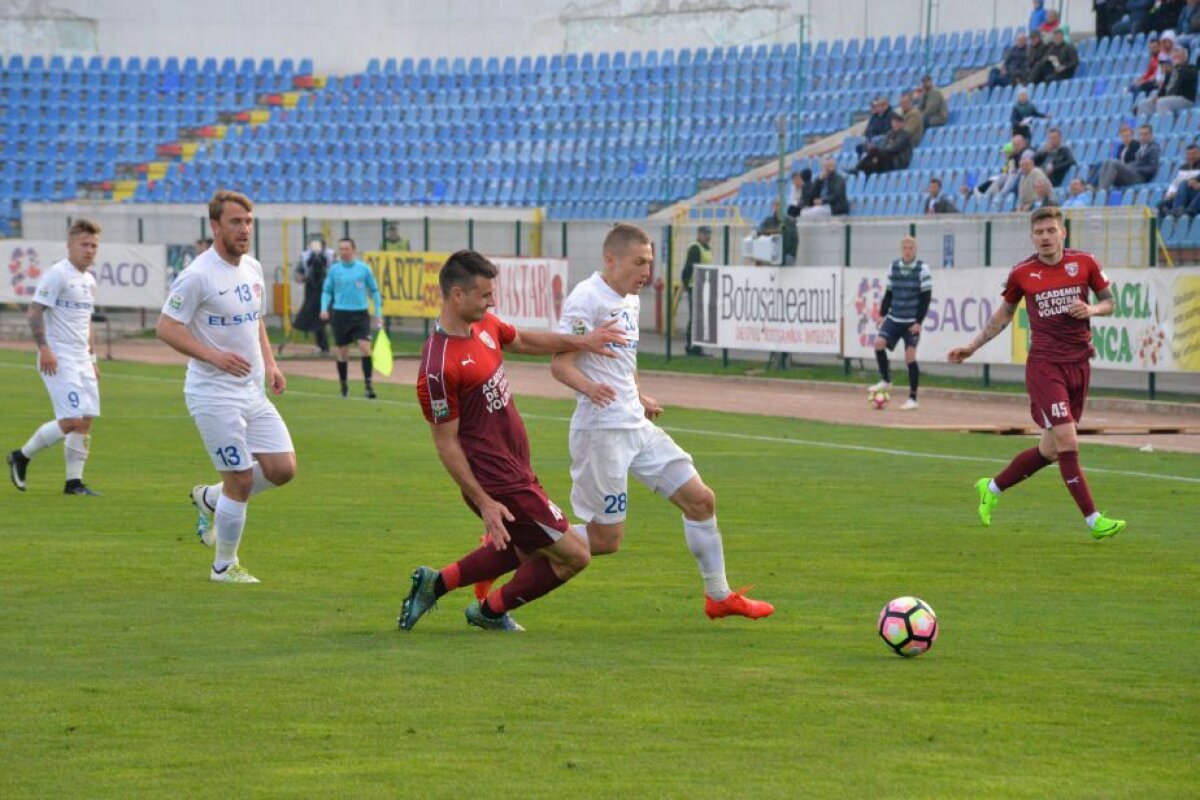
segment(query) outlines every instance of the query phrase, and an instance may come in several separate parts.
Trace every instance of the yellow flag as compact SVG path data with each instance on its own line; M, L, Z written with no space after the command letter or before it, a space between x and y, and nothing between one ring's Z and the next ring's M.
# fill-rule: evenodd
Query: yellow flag
M377 333L372 349L372 364L375 371L387 376L391 375L393 367L393 354L391 344L386 330L380 329Z

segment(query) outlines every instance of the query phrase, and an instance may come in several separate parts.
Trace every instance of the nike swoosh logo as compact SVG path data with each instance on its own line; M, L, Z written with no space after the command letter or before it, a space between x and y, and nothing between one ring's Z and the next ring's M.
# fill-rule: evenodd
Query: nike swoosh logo
M217 293L220 295L224 295L228 293L232 289L225 289L227 290L222 290Z

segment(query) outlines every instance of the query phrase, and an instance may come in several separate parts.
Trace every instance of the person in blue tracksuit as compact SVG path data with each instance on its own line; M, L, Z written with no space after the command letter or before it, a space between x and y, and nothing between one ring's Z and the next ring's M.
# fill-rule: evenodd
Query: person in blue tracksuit
M339 260L329 269L323 285L320 317L322 321L330 321L336 345L336 362L342 397L348 396L348 357L350 343L356 342L360 353L365 385L365 395L369 400L377 397L372 385L371 338L372 318L369 312L368 294L374 305L374 326L376 330L382 328L383 320L381 294L375 278L367 264L356 258L356 244L351 238L342 238L338 245Z

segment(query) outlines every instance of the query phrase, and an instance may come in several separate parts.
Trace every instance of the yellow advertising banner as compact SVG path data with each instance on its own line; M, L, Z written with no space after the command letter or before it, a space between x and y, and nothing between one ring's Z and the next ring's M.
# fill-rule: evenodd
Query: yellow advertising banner
M425 252L371 251L361 255L371 269L379 285L383 303L384 316L414 318L436 318L440 312L441 296L438 278L442 266L449 257L450 253Z

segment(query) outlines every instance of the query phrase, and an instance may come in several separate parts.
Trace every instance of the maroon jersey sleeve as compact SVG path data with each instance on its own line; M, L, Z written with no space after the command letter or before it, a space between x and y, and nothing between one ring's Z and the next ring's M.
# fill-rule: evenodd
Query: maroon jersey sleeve
M516 338L517 330L514 326L502 320L489 312L485 318L485 324L493 329L500 347L503 348L509 344Z
M1010 272L1005 282L1002 292L1003 299L1008 303L1014 306L1018 304L1024 296L1024 291L1020 285L1018 277L1019 266L1013 268Z
M437 424L449 422L459 417L457 382L457 372L454 368L454 360L446 358L450 343L446 336L435 333L425 344L416 385L418 400L425 418L431 423Z

